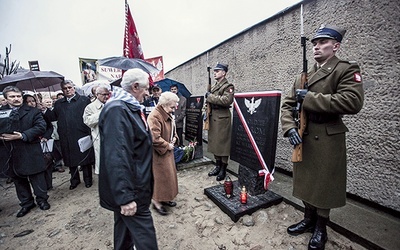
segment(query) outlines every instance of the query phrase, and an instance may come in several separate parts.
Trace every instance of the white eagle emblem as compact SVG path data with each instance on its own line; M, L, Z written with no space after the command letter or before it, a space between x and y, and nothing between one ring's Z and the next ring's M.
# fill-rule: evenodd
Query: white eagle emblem
M248 109L247 112L248 112L252 115L254 113L256 113L256 109L258 108L261 103L261 100L263 99L259 99L255 101L254 102L254 97L252 97L251 101L247 99L245 99L245 104Z

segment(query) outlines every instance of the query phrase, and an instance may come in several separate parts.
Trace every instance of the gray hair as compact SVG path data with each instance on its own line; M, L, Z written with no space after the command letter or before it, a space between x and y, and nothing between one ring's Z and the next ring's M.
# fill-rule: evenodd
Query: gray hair
M149 81L149 75L141 69L135 68L134 69L130 69L125 72L122 78L121 85L122 88L126 91L131 92L130 87L131 89L132 84L138 83L139 87L143 88L148 87Z
M61 88L63 88L65 85L69 84L75 87L75 84L71 81L73 80L64 80L64 81L60 83Z
M2 93L5 99L6 97L7 99L8 92L14 92L21 93L21 96L23 92L17 87L13 86L8 86L4 88Z
M109 84L101 83L95 86L96 87L95 94L98 94L100 90L108 90L108 91L110 90L110 86Z
M159 99L159 104L163 106L170 104L168 103L177 102L175 103L179 102L179 97L174 93L167 91L162 93Z

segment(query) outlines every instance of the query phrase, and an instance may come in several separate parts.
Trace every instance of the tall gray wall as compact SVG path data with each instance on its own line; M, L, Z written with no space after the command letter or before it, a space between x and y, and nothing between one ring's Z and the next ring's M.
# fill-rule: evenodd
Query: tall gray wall
M398 0L312 0L303 2L304 8L304 27L306 36L311 37L322 23L333 24L348 29L337 57L344 59L358 61L361 67L365 92L365 105L358 115L345 116L344 120L351 132L347 133L348 159L348 178L347 191L353 194L389 208L400 211L400 142L399 124L400 116L400 9ZM194 95L202 95L206 92L207 76L206 64L213 66L218 62L226 62L230 66L228 76L229 81L235 84L236 92L271 90L283 90L283 98L294 81L294 76L302 70L302 57L300 43L300 4L293 6L223 42L194 58L167 72L166 76L185 84ZM277 144L276 167L289 171L293 168L290 159L292 148L280 132ZM308 42L308 55L309 65L313 65L312 45Z

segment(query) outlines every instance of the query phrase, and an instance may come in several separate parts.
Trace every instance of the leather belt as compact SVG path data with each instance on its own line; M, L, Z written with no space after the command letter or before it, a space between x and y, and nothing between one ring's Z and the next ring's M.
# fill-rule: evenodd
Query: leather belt
M338 115L326 114L313 113L309 113L307 116L308 120L315 123L327 123L334 120L338 119L339 117Z
M211 108L216 110L221 109L228 109L232 106L227 107L213 104L212 103Z

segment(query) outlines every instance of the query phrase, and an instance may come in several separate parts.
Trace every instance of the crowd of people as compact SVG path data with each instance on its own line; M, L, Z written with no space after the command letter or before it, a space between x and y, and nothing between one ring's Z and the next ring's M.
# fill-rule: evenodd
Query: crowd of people
M157 84L152 87L150 97L148 75L143 70L133 69L125 73L120 87L113 87L112 91L109 84L98 84L91 90L92 96L81 95L76 91L75 84L67 79L60 84L62 92L51 98L43 98L41 93L25 92L12 85L4 89L0 109L5 111L10 110L9 118L1 120L10 125L4 131L2 122L0 151L1 157L1 175L14 183L21 208L16 217L22 217L29 213L37 204L42 211L50 209L48 192L52 189L53 172L64 172L64 166L70 171L70 190L74 190L83 181L87 189L93 185L93 170L99 177L100 205L115 211L116 249L123 249L134 242L138 247L142 243L150 249L156 249L155 233L149 208L149 203L162 216L170 213L164 206L176 206L175 198L178 193L178 184L174 153L174 148L183 145L182 137L186 106L186 98L179 94L177 85L171 86L171 91L163 92ZM153 240L141 240L129 233L141 228L153 234ZM123 179L133 174L133 181L122 181L115 172L117 168ZM134 212L135 216L131 222L127 222L125 217ZM109 154L117 149L128 149L122 153ZM150 227L139 224L142 220L147 222L151 221ZM87 148L83 147L88 139L91 143ZM134 199L137 193L144 194L139 196L139 200ZM128 119L123 122L119 119ZM180 131L179 137L176 130ZM126 172L121 170L125 167Z
M148 74L140 69L130 69L124 73L120 87L115 87L110 91L108 84L94 87L92 100L75 92L75 85L70 81L61 82L62 94L56 101L25 93L12 85L4 89L0 108L9 119L7 124L1 119L0 167L2 176L10 177L14 183L21 208L16 217L25 216L37 204L41 210L50 209L48 190L52 189L52 171L64 171L60 163L69 168L70 178L70 191L76 188L81 182L79 171L82 170L85 187L90 188L93 184L92 170L99 175L99 197L101 206L114 212L114 249L158 249L155 230L150 209L151 205L157 213L164 216L169 214L168 208L178 205L174 200L178 194L177 170L174 158L174 148L183 145L183 127L186 109L186 99L179 93L178 86L174 85L165 93L155 84L150 91ZM356 62L340 60L336 55L346 30L333 26L322 26L311 39L315 63L308 73L308 81L303 88L299 76L282 102L281 120L284 137L288 137L291 145L303 145L303 158L301 162L295 162L293 168L293 195L303 201L305 208L304 220L287 228L288 234L296 236L307 232L312 233L307 249L324 249L327 238L326 227L331 209L344 206L346 201L346 155L345 134L348 130L341 119L344 114L356 114L361 110L364 96L360 69ZM231 112L235 89L227 80L228 64L218 63L213 69L216 82L205 96L208 109L209 128L208 149L215 156L215 168L207 174L215 177L218 182L224 180L228 164L232 129ZM305 131L299 134L296 114L292 110L300 105L308 120ZM45 150L44 145L53 149Z

